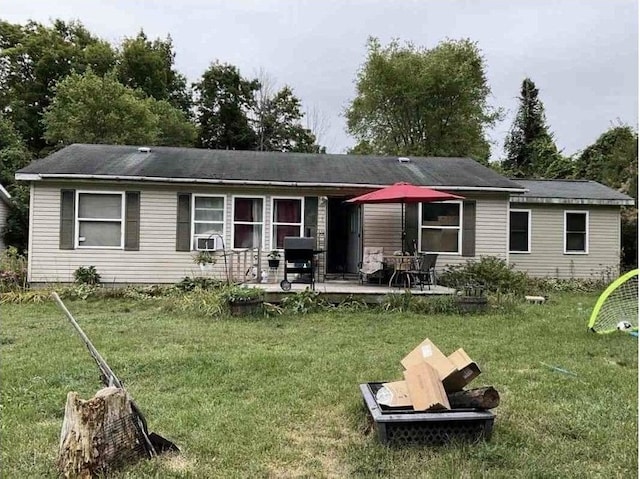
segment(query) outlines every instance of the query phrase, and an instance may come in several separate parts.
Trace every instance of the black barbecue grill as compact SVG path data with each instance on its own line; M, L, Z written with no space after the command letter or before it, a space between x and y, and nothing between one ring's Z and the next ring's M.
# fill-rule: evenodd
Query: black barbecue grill
M316 250L316 239L313 237L284 237L284 278L280 284L281 288L285 291L291 290L291 282L311 284L311 289L314 290L315 278L315 256L322 251ZM293 281L289 279L288 274L298 274L297 278Z

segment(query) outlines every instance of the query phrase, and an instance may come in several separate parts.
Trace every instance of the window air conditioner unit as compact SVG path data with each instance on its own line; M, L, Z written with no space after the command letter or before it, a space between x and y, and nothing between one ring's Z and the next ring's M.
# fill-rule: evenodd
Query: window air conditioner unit
M197 236L195 239L196 244L195 245L195 250L215 251L224 249L224 245L223 240L221 236Z

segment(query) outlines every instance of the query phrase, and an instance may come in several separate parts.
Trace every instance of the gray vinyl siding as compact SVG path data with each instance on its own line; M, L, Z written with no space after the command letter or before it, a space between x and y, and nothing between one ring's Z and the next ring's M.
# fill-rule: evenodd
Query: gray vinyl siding
M32 192L29 268L29 281L34 283L49 282L73 282L73 272L80 266L94 265L101 276L103 283L143 283L174 283L187 276L208 276L225 279L225 262L221 257L211 271L202 272L197 264L193 263L193 253L176 251L177 191L197 194L220 195L226 198L226 220L224 240L227 250L232 248L232 203L235 196L264 196L264 247L260 269L268 270L266 254L271 249L271 196L297 196L287 189L275 190L205 186L186 186L178 190L174 187L133 184L91 184L65 183L45 185L35 183ZM140 191L140 246L138 251L95 249L59 250L60 194L61 188L102 191L120 191L131 190ZM244 275L255 261L253 254L241 251L239 255L228 255L226 267L234 280L250 279ZM320 202L318 231L325 232L326 203ZM311 196L314 192L305 191L304 195ZM281 265L279 273L284 271Z
M439 254L437 262L437 269L441 270L448 265L461 264L470 259L477 259L481 256L495 256L507 260L507 228L509 205L508 197L504 195L498 196L485 196L462 193L467 200L476 200L476 245L474 257L467 257L457 254ZM402 249L401 244L402 225L401 220L401 204L368 204L363 206L363 243L365 247L382 247L386 256Z
M0 198L0 250L4 250L5 246L3 240L3 232L5 227L9 209L8 205Z
M580 278L586 279L599 278L603 275L617 276L619 268L620 240L620 207L572 205L548 205L520 203L512 203L512 209L531 209L531 253L510 253L510 263L518 270L526 272L531 276L561 278L561 279ZM574 211L588 211L588 254L564 254L564 214L565 210Z

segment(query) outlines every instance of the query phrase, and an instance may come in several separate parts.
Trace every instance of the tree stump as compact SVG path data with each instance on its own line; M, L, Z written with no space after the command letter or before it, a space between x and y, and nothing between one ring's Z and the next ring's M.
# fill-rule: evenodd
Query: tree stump
M137 460L144 455L144 449L140 440L129 398L125 390L113 386L99 390L92 399L86 401L79 398L76 392L68 392L60 440L58 460L57 466L65 478L91 478L120 465Z

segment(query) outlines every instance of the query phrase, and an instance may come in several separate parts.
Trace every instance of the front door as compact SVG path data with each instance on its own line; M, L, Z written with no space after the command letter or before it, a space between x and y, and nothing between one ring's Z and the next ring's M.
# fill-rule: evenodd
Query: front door
M348 197L328 198L327 213L327 239L326 243L327 261L327 274L354 274L358 272L360 259L360 244L361 230L360 211L359 207L345 202Z
M360 207L355 205L349 205L348 215L349 221L349 225L347 255L347 273L355 273L359 271L360 255L360 239L361 235L360 220Z

